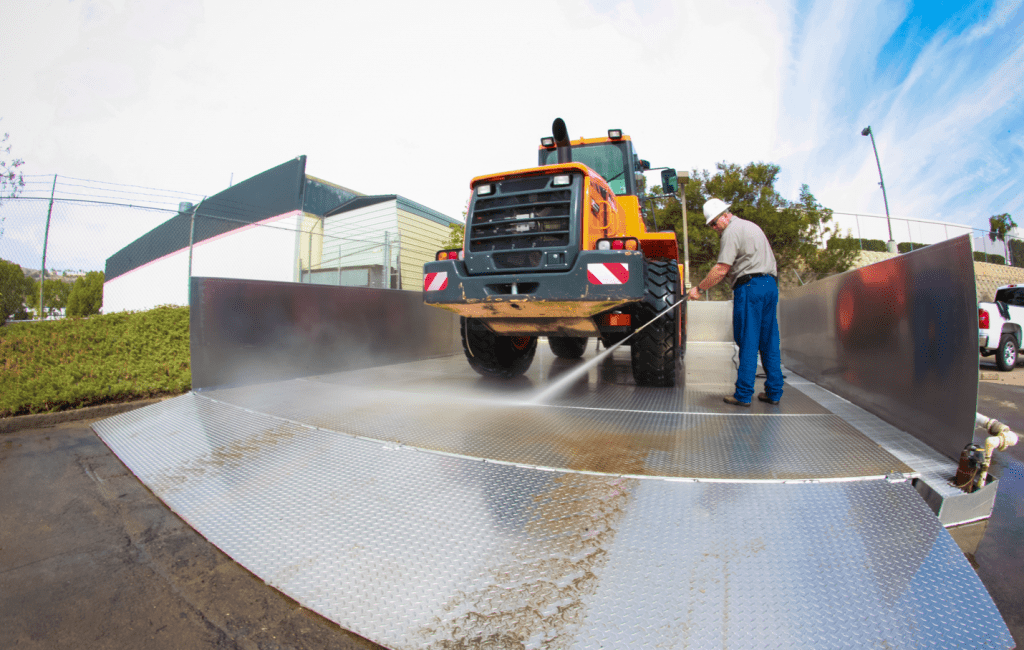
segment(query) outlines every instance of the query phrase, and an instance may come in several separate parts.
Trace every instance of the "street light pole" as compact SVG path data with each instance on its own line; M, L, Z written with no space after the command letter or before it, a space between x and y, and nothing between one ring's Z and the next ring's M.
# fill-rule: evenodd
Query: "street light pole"
M897 248L893 238L888 204L880 162L871 127L867 126L861 132L861 136L870 136L876 161L880 178L880 184L883 194L883 198L885 206L886 212L889 235L889 240L886 247L891 254L897 252Z

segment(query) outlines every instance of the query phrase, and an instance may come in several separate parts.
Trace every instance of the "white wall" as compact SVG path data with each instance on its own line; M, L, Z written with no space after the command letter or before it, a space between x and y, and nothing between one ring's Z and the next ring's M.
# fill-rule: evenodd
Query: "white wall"
M381 266L384 262L384 241L386 231L389 236L391 251L391 267L397 266L399 246L396 200L392 200L330 216L324 219L324 234L322 268Z
M267 219L201 242L193 247L192 276L198 276L293 282L296 274L296 235L302 213L295 211ZM189 249L186 247L104 283L103 313L131 310L147 310L159 305L188 305L188 269Z

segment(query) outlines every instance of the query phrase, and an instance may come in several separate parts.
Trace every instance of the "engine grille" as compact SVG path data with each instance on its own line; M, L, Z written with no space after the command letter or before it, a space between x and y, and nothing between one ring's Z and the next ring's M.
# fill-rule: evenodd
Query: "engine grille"
M475 198L468 236L469 253L493 252L569 246L571 229L570 211L572 192L570 188L549 188L550 177L540 177L506 181L497 185L495 196ZM539 255L516 254L493 256L497 265L504 268L522 268L535 266L540 259Z

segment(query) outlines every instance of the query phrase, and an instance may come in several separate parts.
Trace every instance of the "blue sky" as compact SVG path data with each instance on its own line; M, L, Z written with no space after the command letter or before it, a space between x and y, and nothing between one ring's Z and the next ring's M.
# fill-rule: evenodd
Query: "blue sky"
M525 0L515 3L418 3L383 0L371 3L327 3L299 0L290 4L225 0L16 0L0 4L0 82L7 92L0 106L0 130L10 132L14 152L46 193L45 174L177 190L201 197L304 153L309 173L368 194L396 193L458 218L473 175L530 166L554 116L565 118L572 137L598 135L617 127L632 135L644 159L682 169L713 169L717 162L771 161L783 167L778 190L795 201L804 182L822 203L838 212L885 214L874 156L861 128L873 126L892 216L986 226L990 215L1007 212L1024 224L1024 11L1021 0L971 3L840 0L691 1ZM101 226L92 223L74 238L86 242ZM10 218L6 223L8 245L20 234Z

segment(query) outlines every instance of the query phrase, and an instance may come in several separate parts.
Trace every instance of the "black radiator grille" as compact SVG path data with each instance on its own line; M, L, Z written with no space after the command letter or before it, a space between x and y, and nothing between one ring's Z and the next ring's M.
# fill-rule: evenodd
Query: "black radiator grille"
M535 248L564 247L570 243L570 218L571 192L570 188L529 190L509 195L507 184L518 183L521 187L524 180L536 181L540 179L524 179L517 181L507 181L502 184L502 192L492 197L476 197L470 224L469 241L469 252L512 251Z

